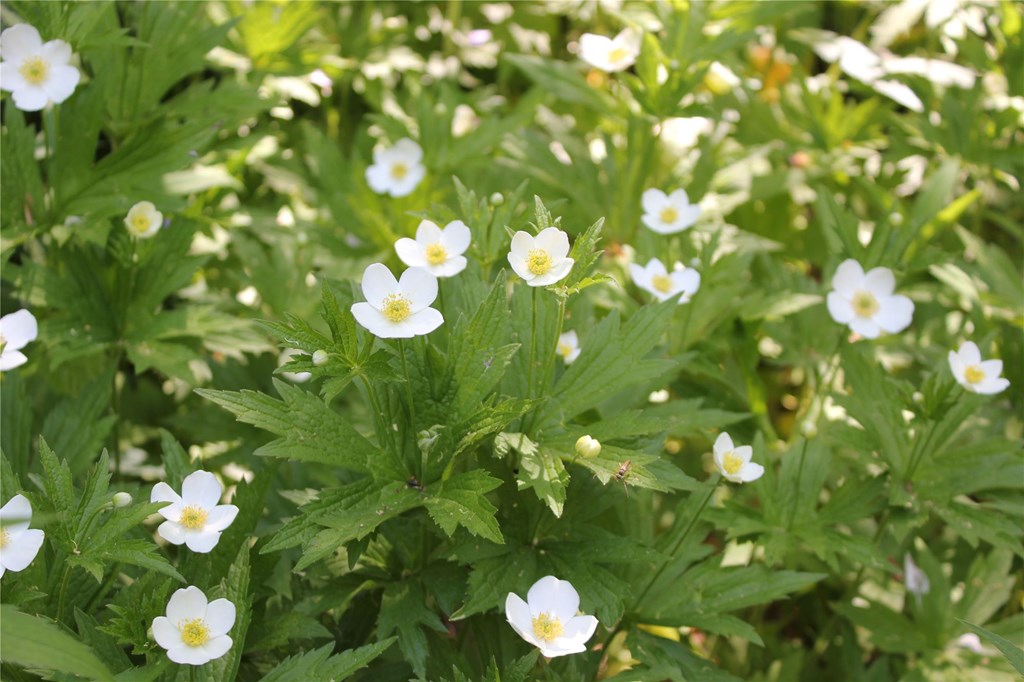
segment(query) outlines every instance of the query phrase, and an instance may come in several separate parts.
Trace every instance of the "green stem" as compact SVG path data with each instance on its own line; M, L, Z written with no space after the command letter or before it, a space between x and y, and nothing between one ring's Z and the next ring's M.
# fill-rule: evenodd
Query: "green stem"
M404 340L399 338L398 343L401 362L406 388L410 419L410 426L414 443L416 438L416 426L417 422L413 392L404 349ZM427 467L427 456L425 452L421 454L421 460L420 479L421 483L425 480L425 476Z
M66 602L66 595L72 569L72 567L69 563L65 568L61 581L59 592L57 614L57 619L62 621Z
M533 374L535 358L536 334L537 302L537 287L531 287L531 333L527 374L527 397L533 397Z
M802 473L809 441L805 436L800 456L796 481L794 500L787 524L787 530L791 528L793 524L800 499L800 492Z

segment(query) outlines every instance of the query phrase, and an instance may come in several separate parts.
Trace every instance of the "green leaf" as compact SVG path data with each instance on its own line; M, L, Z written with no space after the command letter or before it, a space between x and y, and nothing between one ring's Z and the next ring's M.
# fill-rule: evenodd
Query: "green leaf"
M350 677L378 657L396 641L397 637L391 637L379 642L343 652L334 656L329 655L335 645L329 644L309 652L287 658L261 679L261 682L307 682L311 680L333 680L340 682Z
M0 638L3 642L3 661L28 668L76 674L95 680L113 680L111 673L88 646L62 631L56 624L39 617L35 617L19 612L11 605L0 605Z
M397 632L399 645L405 659L420 678L424 677L426 670L426 660L428 653L426 636L423 631L424 627L443 633L448 632L439 615L427 607L421 583L407 580L396 584L392 584L385 588L377 623L378 637L385 638Z
M501 485L502 481L489 475L480 469L455 476L441 483L436 493L427 497L425 505L431 517L450 537L459 525L464 526L470 533L500 544L504 542L496 517L497 508L486 499L485 494Z
M990 631L961 619L957 618L957 620L984 639L992 643L1002 653L1017 672L1024 676L1024 650L1020 647L1012 642Z
M511 449L519 454L519 472L517 476L518 490L533 489L539 499L546 504L556 517L561 516L566 498L566 489L569 480L569 476L558 453L548 448L542 447L530 440L524 433L502 433L496 438L495 452L506 453Z
M227 575L221 583L217 595L210 596L211 600L218 597L226 598L236 606L236 620L229 634L234 644L226 655L198 668L195 679L205 682L219 682L236 679L252 614L252 599L250 584L249 546L243 544Z

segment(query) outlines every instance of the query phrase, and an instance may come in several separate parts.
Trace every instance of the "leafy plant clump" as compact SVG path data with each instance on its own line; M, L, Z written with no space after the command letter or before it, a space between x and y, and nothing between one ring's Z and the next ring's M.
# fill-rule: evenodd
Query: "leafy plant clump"
M1015 3L615 2L531 3L11 2L0 12L2 314L0 344L0 676L14 680L237 680L624 681L1013 680L1024 674L1022 376L1024 357L1021 225L1022 11Z

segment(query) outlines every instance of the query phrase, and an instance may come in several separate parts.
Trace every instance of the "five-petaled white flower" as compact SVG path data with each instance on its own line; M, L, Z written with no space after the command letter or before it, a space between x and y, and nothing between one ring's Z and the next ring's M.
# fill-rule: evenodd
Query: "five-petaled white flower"
M467 260L462 254L468 249L471 239L470 229L461 221L454 221L447 224L443 230L436 224L428 220L423 220L418 226L415 239L401 238L395 243L395 249L402 262L411 267L422 267L436 277L452 277L466 268Z
M556 352L562 357L566 365L568 365L575 361L581 351L577 334L574 330L570 330L563 333L559 336L556 348Z
M575 261L567 256L570 249L568 235L555 227L547 227L535 237L524 231L517 231L511 240L511 249L507 258L513 270L530 286L545 286L554 284L568 275Z
M650 229L660 234L673 234L681 232L692 226L697 220L700 214L700 206L689 204L689 199L685 190L678 189L667 195L659 189L653 188L645 191L642 196L642 205L644 212L642 222Z
M579 55L581 59L596 68L606 72L618 72L629 68L635 63L640 51L642 36L640 32L632 28L627 28L611 39L604 36L588 33L584 33L579 40Z
M23 309L0 317L0 371L6 371L17 367L27 362L27 358L20 350L36 338L38 333L38 325L35 317L27 310Z
M1003 361L996 359L983 361L978 347L974 342L968 341L961 345L958 351L949 351L948 358L950 368L957 382L967 390L978 394L994 394L1005 390L1010 384L1008 379L1000 377L1003 369Z
M394 197L404 197L411 193L424 177L426 171L421 162L423 154L421 147L410 138L402 138L391 147L385 148L379 147L374 150L373 155L374 162L366 170L366 179L372 190L379 194L388 194Z
M657 258L653 258L645 267L635 263L628 265L633 280L636 285L652 294L660 301L678 297L678 304L688 303L690 299L699 289L701 280L700 275L695 269L687 268L677 269L669 273L663 263Z
M40 549L44 540L44 531L37 529L29 529L32 513L31 504L27 498L19 494L11 498L0 510L0 578L7 570L18 572L24 569L33 561Z
M165 616L158 616L153 620L152 629L154 638L161 647L167 650L168 658L177 664L201 665L225 655L232 646L233 639L227 634L235 624L236 608L232 602L223 598L208 602L206 595L198 587L190 586L175 591L168 602Z
M513 592L508 594L505 607L507 620L513 628L523 639L539 648L544 656L549 658L586 651L586 643L595 632L598 622L595 617L588 615L578 615L579 605L579 595L570 583L547 575L538 581L530 588L526 602Z
M443 315L437 310L429 307L437 297L438 283L434 276L423 268L408 268L398 281L387 267L379 262L367 267L362 278L362 291L367 302L359 302L351 305L351 311L357 322L376 336L382 338L407 338L428 334L438 328L443 322Z
M151 237L157 233L163 224L163 214L157 210L154 204L148 201L137 202L132 206L124 220L124 224L132 236L142 239Z
M753 452L751 446L745 446L735 447L731 438L727 433L722 432L716 440L713 446L713 457L716 467L725 478L731 482L740 483L752 482L760 478L764 473L764 467L751 461Z
M868 339L877 338L882 332L896 333L908 327L911 322L914 309L913 302L905 296L894 295L895 279L891 269L877 266L865 274L859 262L848 258L838 268L833 278L832 285L833 290L827 295L827 308L835 321L849 326L851 330Z
M220 483L212 473L205 471L196 471L185 478L182 485L182 496L177 495L168 484L161 482L155 485L151 494L151 502L171 502L157 512L166 519L158 528L158 534L173 545L186 544L190 550L199 553L208 553L216 546L223 531L231 525L239 510L235 505L219 505L223 489Z
M18 24L3 31L0 35L0 54L3 60L0 64L0 89L11 92L16 108L25 111L40 111L50 103L62 103L72 94L80 79L80 71L69 63L72 57L71 47L63 40L53 40L43 43L37 29L27 24Z

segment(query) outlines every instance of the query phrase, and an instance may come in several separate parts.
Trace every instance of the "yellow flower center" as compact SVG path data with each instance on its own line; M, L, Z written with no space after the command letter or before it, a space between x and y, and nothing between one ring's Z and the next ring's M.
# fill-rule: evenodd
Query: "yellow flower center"
M544 641L550 642L563 634L564 630L563 626L557 617L550 617L547 613L542 613L532 619L532 625L535 636Z
M393 179L397 180L401 180L407 175L409 171L409 167L404 163L396 163L392 165L390 173Z
M879 311L879 303L872 293L864 291L859 291L853 296L852 306L856 315L862 318L871 318Z
M967 366L965 370L965 378L967 382L973 385L979 383L985 379L985 373L978 365Z
M734 475L742 468L744 463L742 459L733 452L728 452L723 458L723 468L727 474Z
M662 293L667 293L671 291L672 285L672 279L667 275L654 275L652 278L652 285L654 289Z
M674 223L678 219L679 215L677 211L674 207L669 206L661 210L659 217L663 223Z
M4 348L5 348L7 344L7 340L6 339L3 335L1 331L0 333L0 352L1 354Z
M143 214L138 214L131 219L131 223L134 230L139 233L145 233L150 227L150 222L149 217Z
M411 313L410 308L410 302L404 294L390 294L384 299L381 311L388 320L395 323L400 322L408 318Z
M552 266L552 260L550 255L542 249L534 249L529 251L527 262L529 271L535 275L542 275L548 272Z
M22 64L19 68L19 73L28 84L36 86L40 85L46 81L49 73L49 64L41 57L35 56L24 60Z
M179 628L182 640L185 644L191 647L197 647L202 645L210 639L209 634L209 629L205 624L204 620L200 618L184 622L183 624L179 624Z
M614 63L620 62L626 58L628 53L625 49L619 47L614 49L609 53L608 58L609 62Z
M443 245L437 243L426 246L425 255L428 263L432 265L439 265L444 263L447 259L447 252Z
M189 529L200 529L204 527L207 517L207 511L197 506L188 506L183 509L180 517L179 524Z
M567 359L573 352L574 348L568 344L564 343L560 343L558 346L558 353Z
M10 535L8 531L4 528L0 528L0 548L6 546L10 541Z

